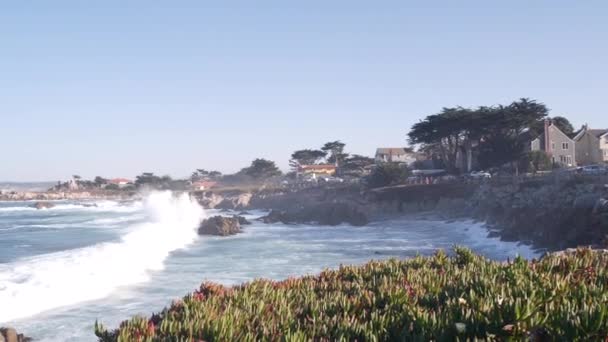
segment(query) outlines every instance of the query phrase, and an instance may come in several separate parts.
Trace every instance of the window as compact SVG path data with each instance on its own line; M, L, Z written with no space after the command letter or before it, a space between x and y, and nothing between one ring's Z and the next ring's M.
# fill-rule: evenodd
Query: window
M568 165L572 165L572 156L568 155L567 157L566 155L566 162Z
M551 150L555 150L555 143L553 142L551 142Z
M569 143L567 142L563 142L562 145L562 149L564 150L568 150L569 146Z

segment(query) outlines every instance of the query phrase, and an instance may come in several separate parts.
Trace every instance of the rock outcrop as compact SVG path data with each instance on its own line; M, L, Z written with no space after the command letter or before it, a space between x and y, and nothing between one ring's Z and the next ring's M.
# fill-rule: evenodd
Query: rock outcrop
M368 219L366 215L355 206L345 203L322 203L315 205L299 207L286 210L272 210L268 215L261 218L264 223L274 223L279 222L289 224L307 223L334 226L344 223L356 226L362 226L368 223Z
M53 208L55 205L53 203L47 202L37 202L33 204L32 203L32 208L33 207L40 210L41 209L46 209Z
M583 245L593 245L600 247L605 243L608 236L608 191L603 184L590 184L570 182L549 184L516 184L505 186L483 186L478 189L467 204L468 210L471 216L484 221L496 228L495 234L506 240L513 241L528 241L538 246L556 250Z
M0 328L0 342L27 342L32 341L32 339L27 337L22 334L17 333L17 331L13 328L7 327L9 328Z
M200 225L198 229L198 233L202 235L211 235L224 236L233 235L242 232L240 223L239 222L239 218L233 217L214 216L210 218L203 221Z
M252 223L244 217L239 215L235 215L232 217L239 221L238 222L241 226L245 225L249 225Z

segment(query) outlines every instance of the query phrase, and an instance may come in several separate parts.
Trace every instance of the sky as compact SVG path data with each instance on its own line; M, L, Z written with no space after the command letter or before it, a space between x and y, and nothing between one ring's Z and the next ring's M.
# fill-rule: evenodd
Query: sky
M296 149L317 148L327 141L342 140L348 152L372 156L376 148L405 146L410 125L444 107L506 104L524 96L546 104L554 115L568 116L576 128L585 123L598 128L608 127L605 105L608 92L608 3L604 1L340 1L64 1L7 1L0 4L0 181L65 180L72 175L132 178L143 171L182 178L198 168L235 172L257 158L272 159L286 171L290 154Z

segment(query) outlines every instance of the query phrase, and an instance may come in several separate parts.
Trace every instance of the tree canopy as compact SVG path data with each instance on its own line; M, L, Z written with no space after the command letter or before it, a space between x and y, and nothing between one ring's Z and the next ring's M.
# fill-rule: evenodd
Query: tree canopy
M525 145L529 138L524 134L547 116L548 110L546 106L533 100L523 98L506 106L501 105L488 107L482 106L475 109L461 107L443 108L441 112L428 116L423 120L413 125L408 135L410 144L418 145L437 156L450 172L459 172L471 171L474 156L479 157L479 163L485 167L499 166L519 159L525 152Z
M278 167L276 166L275 162L268 160L259 158L252 161L250 166L242 169L239 173L246 175L254 179L264 179L269 178L274 176L278 176L282 174Z
M332 164L337 163L339 166L347 156L344 152L345 144L338 140L334 141L325 143L321 150L328 153L327 162Z
M296 168L301 165L306 165L315 164L319 162L319 161L327 156L327 152L320 150L305 149L299 150L294 152L291 156L290 162L290 166Z

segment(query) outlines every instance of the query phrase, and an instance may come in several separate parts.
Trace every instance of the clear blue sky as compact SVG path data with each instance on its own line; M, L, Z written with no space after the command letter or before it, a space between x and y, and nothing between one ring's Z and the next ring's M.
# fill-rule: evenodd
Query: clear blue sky
M258 156L273 159L285 170L292 150L318 146L329 140L342 139L350 152L371 155L377 146L404 146L408 129L414 122L447 106L473 106L506 103L524 96L546 103L554 115L566 115L577 127L586 122L595 127L608 127L606 108L608 81L608 8L605 1L272 1L6 1L0 5L0 180L62 180L75 173L83 176L132 177L144 170L184 177L196 168L218 169L225 172L234 172Z

